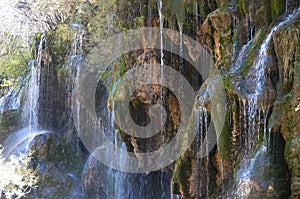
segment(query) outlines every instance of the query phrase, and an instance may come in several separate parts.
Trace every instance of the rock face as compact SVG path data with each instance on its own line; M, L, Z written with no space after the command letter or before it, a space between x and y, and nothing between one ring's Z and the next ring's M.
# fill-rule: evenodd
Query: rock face
M208 45L211 49L213 49L217 65L221 67L229 67L228 64L230 63L233 56L233 39L232 35L234 34L234 11L228 7L224 6L215 10L208 15L202 26L205 38L204 43Z
M57 26L54 30L48 32L45 37L40 50L38 45L43 38L39 35L36 36L35 51L39 50L39 52L35 52L34 55L41 53L41 59L40 70L38 108L38 129L47 129L48 133L39 135L34 138L29 148L33 155L32 166L37 168L39 181L38 186L39 188L31 192L28 197L37 198L83 198L83 191L81 188L81 174L86 157L85 151L80 142L75 129L71 111L72 107L72 95L71 91L73 82L73 76L69 76L75 72L71 69L70 54L75 40L74 36L75 32L71 25L62 24ZM35 61L39 58L34 57Z
M20 114L18 110L9 110L11 111L6 111L1 114L0 123L0 140L2 144L7 138L11 132L12 132L16 130L20 127L21 124L20 119Z
M160 198L163 196L167 198L172 196L171 195L169 187L171 175L170 171L165 173L157 172L153 172L149 174L128 173L124 173L113 169L108 167L100 162L92 156L90 156L85 165L84 170L82 176L82 183L86 193L86 198L116 198L121 197L125 199L136 198L146 198L144 199Z
M299 136L300 136L299 132L300 114L295 110L300 98L300 84L299 80L300 74L299 62L300 56L300 25L299 21L295 21L279 30L274 36L274 41L276 54L278 61L278 66L279 80L276 86L281 95L277 97L271 119L273 119L274 128L281 132L286 141L285 156L287 162L291 171L291 182L292 198L298 198L300 195L299 164L298 164L300 156L299 149Z
M83 198L83 191L81 188L81 180L80 175L82 170L83 164L83 158L81 155L80 149L77 149L73 146L64 138L54 132L49 132L49 133L41 135L35 137L33 142L30 147L30 150L32 150L34 159L32 163L34 166L38 166L38 189L29 194L34 198L60 198L64 197L75 198Z

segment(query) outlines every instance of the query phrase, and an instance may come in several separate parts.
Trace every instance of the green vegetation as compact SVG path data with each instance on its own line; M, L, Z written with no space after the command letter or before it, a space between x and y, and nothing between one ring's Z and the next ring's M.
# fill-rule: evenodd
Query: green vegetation
M230 112L227 112L226 115L226 119L222 131L218 140L218 148L221 158L225 160L229 160L230 158L231 153L230 149L231 145L231 128L229 120L230 114Z
M134 27L137 28L141 28L145 26L144 21L145 21L145 17L143 16L139 16L140 17L136 17L134 20Z
M28 52L20 52L16 51L14 52L9 52L5 55L1 55L0 66L0 79L2 79L2 81L0 84L0 89L3 87L9 87L18 86L22 82L21 81L20 77L24 77L26 76L26 72L28 68L27 63L30 57L30 53Z
M11 156L8 160L4 160L2 156L2 148L0 151L0 174L1 178L0 183L0 193L1 197L10 198L19 198L27 194L34 188L36 188L37 179L36 175L37 173L35 170L28 167L31 160L31 155L26 155L20 154L20 157L15 156Z
M283 1L279 0L271 0L271 14L273 19L279 15L280 15L283 9Z
M23 22L17 21L17 18L30 13L23 13L23 10L19 10L19 15L15 15L16 23L22 23L22 26L18 29L25 28L29 29L28 35L24 35L20 36L12 32L1 32L2 36L0 38L0 90L5 89L7 90L12 87L18 87L21 82L21 79L27 75L27 64L28 60L32 57L31 53L31 49L32 39L37 34L37 40L40 35L36 33L39 31L43 32L48 30L55 25L65 20L70 9L74 7L78 2L77 0L72 1L62 0L53 0L51 3L47 2L41 2L37 3L33 1L24 2L24 6L28 6L31 13L30 17L29 17L31 21L27 23L29 24L33 23L35 27L29 27ZM14 24L4 24L4 26L8 26L14 28ZM20 30L13 30L16 31L22 31Z
M248 1L243 0L239 0L236 6L240 13L244 15L246 15L248 11Z
M87 34L85 37L86 42L90 45L96 45L100 43L106 38L110 36L116 31L114 21L116 6L115 0L112 1L106 0L103 1L94 1L93 0L91 4L82 4L80 7L76 16L81 24L84 24L86 28ZM84 49L87 51L90 49ZM127 10L124 14L128 12Z
M189 184L189 176L191 175L192 171L192 158L194 155L191 151L187 151L176 161L175 166L172 177L172 182L177 185L178 185L174 191L174 193L179 193L185 195L189 195L189 188L188 190Z

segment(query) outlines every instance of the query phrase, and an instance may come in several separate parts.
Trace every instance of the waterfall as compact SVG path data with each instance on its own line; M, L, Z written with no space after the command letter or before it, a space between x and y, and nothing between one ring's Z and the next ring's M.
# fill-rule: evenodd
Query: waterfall
M202 107L198 107L199 117L198 121L200 125L199 130L199 131L196 135L196 151L198 151L201 147L203 142L202 137L203 139L203 130L202 126L203 122L203 116L202 111L203 113ZM201 189L203 185L202 184L201 172L202 166L202 162L203 164L202 158L199 157L199 152L197 152L196 155L196 168L197 168L196 172L197 180L199 184L197 190L196 195L201 196Z
M160 62L161 66L162 66L164 66L164 54L163 50L164 46L163 39L163 31L164 19L164 15L162 14L162 10L163 4L162 0L157 0L157 4L159 17L159 21L160 39L160 48L161 46L160 54L161 54L160 58ZM163 119L164 99L163 87L161 87L160 95L161 103L161 111L160 117L161 122L165 121ZM163 187L164 187L163 174L163 172L161 172L160 179L160 186ZM164 146L165 140L164 134L162 137L161 146ZM161 77L163 80L164 76L163 67L162 67L161 71ZM165 196L165 191L163 190L162 194L162 198L166 197ZM165 132L164 131L164 127L162 130L161 128L161 133ZM161 126L164 126L164 124L161 124Z
M76 61L81 61L83 58L83 37L85 32L82 24L74 23L75 24L71 24L73 29L76 31L75 37L71 51L70 58L70 65L78 68L81 64L77 62ZM75 64L73 61L75 60Z
M286 0L285 3L285 15L287 15L288 16L291 12L291 4L292 4L291 0Z
M246 102L246 100L242 100L241 106L243 110L243 125L241 129L243 129L241 133L244 137L244 141L243 145L245 146L246 150L244 159L241 162L240 167L241 171L239 171L240 175L243 176L240 180L244 181L243 180L245 176L248 176L248 173L252 170L250 158L251 154L255 151L254 146L256 135L259 139L259 131L261 123L260 124L261 117L260 113L261 111L258 107L258 99L263 89L263 85L265 77L264 71L267 63L268 54L267 53L272 37L273 33L283 26L287 24L300 10L298 9L277 25L273 27L262 44L257 57L253 65L253 70L249 73L255 73L255 79L256 87L254 92ZM250 40L242 49L239 54L232 72L236 72L239 68L235 67L242 65L242 58L247 51L248 47L250 46L252 41ZM265 112L264 116L263 129L264 137L262 145L257 151L256 153L262 153L267 146L267 142L266 137L267 133L267 129L266 125L267 121L267 115Z
M179 45L180 49L179 50L179 72L181 72L182 74L183 70L183 66L184 68L183 61L183 24L179 22L178 23L179 31L180 35L178 36L180 36L179 41L180 42Z
M268 152L269 142L267 138L267 110L263 115L264 122L263 123L263 138L262 143L259 139L259 134L261 123L260 124L261 116L261 111L258 107L258 99L264 87L265 75L265 69L268 59L267 51L269 48L273 33L283 26L290 22L300 10L300 9L297 9L283 21L273 27L266 37L261 46L258 54L253 65L252 71L250 71L250 75L253 75L256 85L254 92L247 101L243 99L240 105L243 112L243 120L241 124L241 134L244 141L242 144L245 148L244 156L239 164L239 168L237 172L238 180L237 184L237 189L234 194L234 197L241 198L246 198L250 196L254 186L267 186L262 184L264 180L268 185L271 179L267 180L262 178L262 171L270 164ZM250 40L241 50L235 63L235 67L229 72L233 73L236 72L242 64L242 59L247 53L249 47L252 41ZM256 138L258 138L259 143L255 145ZM253 153L255 157L251 157ZM257 182L257 185L253 184Z
M257 152L256 152L254 157L250 159L249 165L242 170L238 171L239 181L238 188L235 193L238 198L247 198L250 196L252 187L253 186L251 180L253 170L257 167L257 165L258 161L259 161L267 155L267 149L263 144L262 148L261 146Z
M264 171L272 160L269 154L275 148L267 125L270 111L259 107L260 98L267 84L266 70L268 66L269 51L272 46L272 37L275 32L290 22L299 10L292 13L291 9L295 3L290 0L283 2L276 1L263 6L260 2L238 1L165 1L161 0L133 2L120 1L110 4L93 1L64 1L73 9L62 8L69 20L54 20L62 22L57 26L53 19L60 17L55 14L56 6L50 7L52 0L44 2L38 1L4 0L0 4L0 16L6 17L1 20L0 30L4 39L9 40L24 36L29 41L33 33L53 27L47 38L52 38L46 42L44 33L35 45L35 59L28 63L28 78L22 88L24 92L13 89L0 99L0 113L9 113L22 108L22 128L10 134L4 144L4 158L20 153L27 153L30 146L38 151L33 162L41 165L41 175L46 174L47 182L41 181L41 192L50 197L65 197L55 195L52 177L63 177L58 181L69 187L73 180L72 190L65 190L72 195L80 185L81 163L89 156L84 168L87 174L85 188L87 198L132 199L137 198L147 199L160 198L179 199L183 197L172 194L172 187L186 197L190 193L192 198L225 198L232 179L236 180L231 198L252 198L254 185L266 191L269 184L278 174L266 177ZM234 122L233 132L230 132L232 125L230 120L222 132L229 133L220 139L212 151L209 144L208 127L214 116L209 111L220 106L206 108L196 103L199 114L195 117L199 123L195 141L179 160L164 169L147 173L128 173L119 171L103 164L95 159L97 147L104 149L109 141L114 144L111 151L101 151L103 156L109 157L118 164L120 170L129 166L129 152L120 155L118 149L133 151L132 156L136 156L141 166L146 163L140 159L142 153L151 152L153 146L162 148L168 145L171 136L177 135L175 131L182 120L193 119L193 114L182 118L183 107L178 108L176 98L167 98L171 92L155 86L155 92L145 93L145 99L148 94L155 95L151 100L167 108L170 120L158 136L148 140L124 134L115 123L114 110L116 106L113 101L114 93L112 87L119 83L120 77L138 64L158 62L162 66L166 63L176 63L180 72L192 85L196 93L209 91L208 86L204 91L199 89L202 79L193 66L193 62L202 56L202 50L195 48L187 40L184 33L201 41L211 48L212 54L221 55L218 60L218 67L226 66L230 61L234 64L226 75L230 75L230 81L241 81L248 69L244 66L251 60L258 43L262 41L258 49L256 58L250 67L247 80L258 83L241 91L229 82L225 82L229 105L233 112L228 114ZM143 22L148 27L157 26L156 42L161 48L156 50L139 48L123 56L106 68L106 58L97 49L106 45L100 38L116 34L120 31L142 26ZM97 119L90 121L80 100L72 98L74 84L79 82L80 69L84 68L84 57L87 64L91 62L95 70L99 61L104 72L98 80L98 86L103 82L103 90L97 90L92 99L95 103ZM77 130L86 125L92 131L78 131L79 135L88 134L92 145L96 147L89 153L83 148L89 146L75 136L76 132L72 119L78 119ZM42 129L44 120L51 121L59 133L54 136L35 136L49 132ZM139 119L140 106L148 111L150 105L130 100L135 109L133 114ZM284 135L287 149L286 157L290 157L294 141ZM163 32L168 26L178 30L179 39ZM285 16L276 18L267 30L266 23L284 9L285 2ZM175 39L178 56L167 50L169 43L173 46ZM272 60L272 67L286 59L278 55L278 59ZM31 29L31 25L35 19L30 14L38 16L36 27ZM167 73L159 69L159 78L167 77ZM205 157L195 152L200 149L208 153ZM111 55L119 55L119 48L110 51ZM89 85L84 82L79 89L89 89ZM257 24L261 33L254 39ZM187 93L181 85L179 94L183 95ZM17 9L25 11L20 18L17 14ZM157 4L157 10L153 11L149 4ZM68 24L73 19L79 19L80 23ZM75 163L71 162L73 151L77 159ZM172 175L176 185L169 187ZM172 169L174 165L182 170L177 173ZM30 7L29 2L42 5L37 7ZM102 142L102 134L108 138L108 142ZM137 38L139 42L147 43L149 40ZM294 178L288 180L293 190ZM137 96L143 98L144 94L137 90ZM96 197L90 197L97 191L102 192ZM184 60L185 52L192 59ZM207 97L207 93L201 93L199 97ZM7 11L1 7L11 5ZM48 151L61 144L55 151ZM227 53L233 54L232 58L228 58ZM263 16L269 12L273 16ZM282 89L277 89L278 97ZM278 110L274 104L274 114ZM77 151L73 148L77 141ZM120 44L123 38L118 41L112 41ZM285 143L281 143L280 147L284 148ZM293 162L293 156L287 163ZM268 18L260 21L259 17ZM282 125L284 118L277 125ZM207 104L212 101L204 99ZM94 167L89 166L93 160ZM98 94L104 97L99 100ZM269 97L264 103L269 103ZM156 99L160 93L160 100ZM223 146L228 143L228 148ZM261 40L262 35L266 36Z
M38 126L38 103L39 93L40 75L40 71L42 56L42 51L44 39L44 35L42 35L39 46L38 47L37 54L35 55L36 59L36 62L31 64L31 74L28 91L29 100L29 104L27 106L30 108L28 109L29 115L29 120L28 125L30 129L30 131L37 130Z
M30 68L31 66L30 75L30 80L26 88L27 92L25 95L25 99L27 99L24 106L23 113L22 117L24 122L26 123L22 125L25 127L12 133L4 142L3 157L8 158L12 154L17 154L21 152L26 153L29 148L29 146L33 140L36 135L47 133L47 131L41 130L39 129L38 118L38 108L39 94L40 74L40 70L42 59L42 55L43 45L45 42L44 34L42 34L38 48L35 55L35 60L30 62Z
M244 120L243 118L244 126L244 143L246 150L244 159L241 162L241 168L238 173L240 174L240 184L242 184L250 179L253 167L251 162L256 161L257 158L261 157L260 154L265 153L268 146L267 135L267 113L263 114L264 120L263 125L263 139L262 144L257 151L254 159L250 159L251 154L255 151L254 146L256 136L257 134L259 139L260 122L261 118L260 111L258 107L258 98L261 93L263 89L263 85L265 77L264 71L267 61L268 56L267 51L269 47L272 37L273 33L283 26L287 24L300 10L300 8L288 16L285 20L274 26L266 37L259 51L259 53L254 63L253 67L255 74L255 82L257 83L255 91L250 97L247 103L246 100L242 100L242 105ZM244 46L240 53L241 55L245 53L245 49L250 45L251 40L246 46ZM236 61L240 62L239 57ZM255 125L258 124L258 126Z
M140 173L128 173L116 170L97 161L93 156L96 156L97 150L95 150L90 156L85 165L84 173L91 169L89 166L91 163L97 165L96 173L101 176L101 182L97 188L103 190L96 196L92 196L92 198L100 198L117 199L121 198L124 199L143 198L147 199L158 198L170 198L171 196L169 188L170 178L165 183L166 175L160 171L152 172L148 174ZM127 156L121 156L118 152L118 148L122 148L123 150L127 150L125 143L121 140L118 132L114 126L114 117L113 113L109 112L107 118L102 118L107 121L101 122L101 119L93 125L96 130L96 135L99 135L99 133L103 133L108 137L110 142L114 143L115 150L111 153L103 154L102 155L114 157L114 161L118 162L121 167L124 166L125 168L128 164ZM83 179L83 181L87 180L88 182L90 176L91 178L98 177L92 175L87 177ZM100 148L103 146L97 146ZM107 125L106 127L105 122Z
M246 57L249 51L249 47L251 46L253 40L252 39L248 41L242 48L238 54L238 55L234 63L234 66L230 69L229 74L233 74L235 73L242 67Z
M204 123L205 127L204 126L205 134L206 134L205 137L205 141L206 145L205 146L207 154L206 157L206 166L205 170L206 176L206 198L209 198L209 179L210 181L209 174L209 151L208 146L209 142L207 132L208 134L208 114L206 110L205 110L203 114L204 119Z
M255 92L252 97L253 97L257 98L260 94L263 89L264 84L265 74L264 73L267 62L267 60L268 56L267 51L271 42L273 33L277 31L280 28L285 25L292 20L297 13L299 13L300 9L299 7L298 9L291 14L283 21L271 29L271 30L264 41L259 51L259 53L253 66L254 72L255 73L256 87Z
M160 39L160 48L161 46L160 54L161 54L160 58L160 62L161 66L165 65L164 64L164 55L163 50L164 46L163 39L163 33L164 17L162 13L162 7L163 5L162 0L157 0L157 4L159 16L159 21ZM163 109L164 102L163 89L162 87L161 89L160 95L161 103L161 109ZM161 78L164 78L163 69L164 68L162 66L161 72ZM163 121L163 114L161 114L161 121ZM164 144L164 138L163 136L162 145ZM161 110L161 113L163 113L163 110ZM160 131L163 132L163 129Z
M269 179L269 176L266 176L264 169L268 167L270 163L269 159L268 148L269 145L267 139L267 113L263 114L263 118L262 118L261 111L258 107L256 99L252 98L247 101L243 98L239 103L240 111L238 112L242 115L240 123L241 146L244 146L243 152L244 156L239 164L239 168L237 171L237 186L236 190L231 197L242 198L248 198L258 186L262 188L266 188L271 183L272 179ZM263 130L263 140L260 139L259 135L261 127ZM265 122L259 122L263 119Z
M210 182L209 173L209 154L205 157L200 157L199 154L199 150L203 150L200 148L203 148L207 153L208 149L208 146L209 142L207 134L208 130L208 126L209 118L208 113L205 107L203 106L198 106L197 108L197 112L199 113L197 121L199 122L199 127L198 131L196 135L195 145L196 149L195 148L196 154L196 181L197 179L196 185L197 183L196 195L202 197L209 198L209 180ZM202 145L205 143L205 146Z
M85 129L85 125L88 123L93 125L91 136L93 135L91 144L95 150L92 152L85 164L83 173L88 172L91 162L101 168L100 172L103 180L99 188L103 191L96 197L114 199L123 198L127 199L136 197L135 194L139 194L137 190L128 182L135 178L137 174L130 174L116 170L107 166L95 159L98 150L105 146L108 143L103 143L102 135L105 135L109 141L113 143L115 148L112 155L109 150L104 156L112 156L118 165L126 167L127 163L127 156L122 157L118 152L118 148L126 149L126 145L121 139L119 134L115 127L115 121L114 112L107 109L101 111L105 112L105 115L100 115L97 119L91 120L92 117L88 116L88 115L81 106L79 99L76 99L74 104L76 110L73 116L76 117L77 123L77 129ZM83 60L84 59L82 47L83 37L85 33L82 24L74 24L72 25L76 32L74 41L69 60L71 73L70 74L71 81L77 81L79 78L79 70L81 69ZM115 109L113 101L111 109ZM81 131L77 133L87 133Z
M161 64L162 66L164 65L163 56L164 58L163 47L163 29L164 21L164 17L162 13L162 0L158 0L157 2L159 17L159 24L160 34L160 38L161 52L160 50L161 54Z

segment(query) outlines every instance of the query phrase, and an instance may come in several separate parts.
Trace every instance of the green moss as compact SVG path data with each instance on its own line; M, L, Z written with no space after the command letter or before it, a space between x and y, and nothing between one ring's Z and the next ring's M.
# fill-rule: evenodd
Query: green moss
M182 191L184 192L180 194L187 195L189 195L189 180L188 180L191 175L192 171L191 158L192 160L193 155L191 151L186 151L185 154L176 161L175 166L172 177L172 182L177 185L178 185L179 190L173 190L178 193L178 192Z
M278 16L283 12L284 4L285 3L281 0L271 0L270 5L271 3L271 14L273 19Z
M35 36L36 41L37 40L40 40L42 36L42 33L37 33Z
M199 3L195 0L190 0L192 1L186 1L185 4L185 9L187 13L192 15L196 15L198 14L199 16L199 13L195 13L196 9L195 8L197 3Z
M74 39L75 32L70 25L64 24L60 24L62 25L58 25L54 31L49 33L49 36L51 39L50 45L51 51L54 55L63 56L69 55L70 52L75 38Z
M108 82L108 78L111 78L111 80L108 86L109 88L109 92L108 99L107 103L109 104L109 109L111 109L110 105L112 100L113 94L114 96L115 89L117 86L119 79L125 74L126 70L126 60L128 57L128 55L125 55L121 57L114 63L113 70L111 71L107 71L101 74L101 78L104 83Z
M70 171L75 172L78 174L80 174L82 170L83 163L79 154L78 153L78 149L68 142L65 137L54 135L56 134L49 134L45 136L44 136L39 139L35 140L34 144L31 149L33 156L35 157L34 160L42 161L44 163L53 163L59 165L65 169L66 171Z
M13 52L9 52L5 55L2 56L0 62L0 77L4 78L3 79L1 83L0 88L3 87L19 87L21 83L21 79L25 78L27 74L28 65L27 64L30 57L30 53L26 52L15 51Z
M68 76L68 71L69 69L65 67L65 64L68 64L69 58L72 49L76 34L77 34L73 28L70 25L66 24L59 24L54 30L49 32L47 35L49 50L49 54L45 54L49 57L48 62L53 64L57 73L58 79L59 81L63 80L67 80ZM41 36L37 35L37 39Z
M248 1L246 0L239 0L236 6L238 10L242 15L246 15L248 11L247 6L248 8Z
M144 21L145 23L145 17L143 16L138 16L140 17L136 17L134 20L134 28L140 28L145 26Z
M231 113L229 112L227 112L226 115L225 122L221 133L218 142L218 150L220 155L222 159L228 160L230 159L231 149L231 128L230 124L229 119Z
M230 75L223 77L223 83L226 90L230 90L229 91L233 89L232 81L234 77L233 75Z
M233 42L232 38L227 38L223 37L219 40L220 46L219 51L220 49L220 60L218 64L218 68L222 68L226 70L230 69L231 61L232 54L231 54L233 47Z

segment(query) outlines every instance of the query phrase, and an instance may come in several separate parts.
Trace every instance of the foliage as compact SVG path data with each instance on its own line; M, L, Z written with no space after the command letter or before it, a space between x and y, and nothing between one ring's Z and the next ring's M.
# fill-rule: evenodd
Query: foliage
M92 1L91 4L81 4L80 7L77 12L78 21L82 24L84 24L88 33L85 38L87 43L90 45L100 43L106 38L114 34L116 30L114 23L115 12L116 8L116 4L115 0L106 0L102 1ZM88 51L87 49L84 50Z
M29 164L31 160L31 154L27 155L21 154L18 156L10 156L8 160L5 160L2 156L2 148L0 154L0 174L1 178L0 183L0 195L2 199L2 197L9 198L20 198L24 196L30 192L34 188L36 188L37 179L36 175L37 173L34 169L28 168Z
M16 1L4 1L1 5L0 11L4 12L6 11L12 12L10 19L10 21L6 21L0 18L0 23L2 28L0 32L1 33L0 40L0 90L3 89L9 90L7 88L19 86L20 81L25 77L27 70L27 62L30 57L31 46L34 38L41 32L47 31L54 28L58 24L65 21L69 14L77 3L79 3L79 0L56 0L44 1L46 2L29 0L29 1L20 2Z
M282 10L283 12L283 7L284 3L282 1L278 0L271 0L271 10L272 18L274 18L281 14Z
M136 17L134 20L134 28L140 28L146 26L144 25L145 17L143 16L138 16L140 17Z
M29 61L30 53L27 53L15 52L13 53L9 53L5 55L3 55L0 61L0 77L4 78L3 79L3 83L2 81L0 87L9 87L18 85L20 80L20 77L25 77L26 73L28 67L27 64L28 59Z

